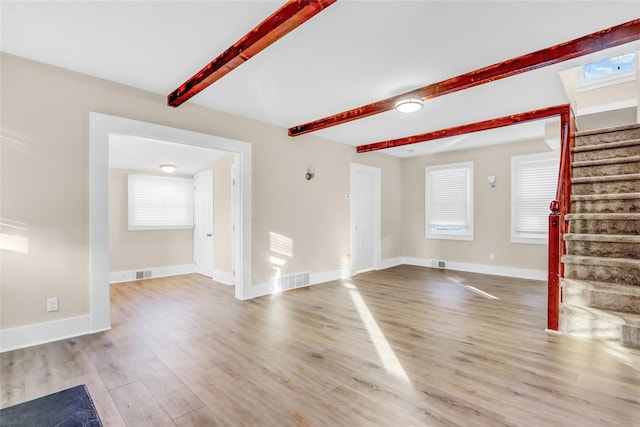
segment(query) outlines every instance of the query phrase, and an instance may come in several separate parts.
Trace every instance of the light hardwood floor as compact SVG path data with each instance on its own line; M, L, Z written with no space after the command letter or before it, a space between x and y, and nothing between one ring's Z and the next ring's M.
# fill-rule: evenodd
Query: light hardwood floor
M640 426L640 352L605 344L544 333L546 285L540 282L405 266L364 274L348 279L243 302L233 299L233 289L194 274L112 285L112 331L1 354L2 408L79 384L87 384L105 425L152 426L545 426ZM472 291L470 285L497 298L491 299Z

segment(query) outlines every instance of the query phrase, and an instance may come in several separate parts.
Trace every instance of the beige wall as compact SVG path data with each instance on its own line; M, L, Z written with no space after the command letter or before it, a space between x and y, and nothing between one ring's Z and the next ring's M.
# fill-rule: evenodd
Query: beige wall
M110 271L113 272L187 264L193 264L193 230L154 230L128 231L128 193L127 176L129 173L162 176L163 175L120 169L109 169L109 245Z
M576 104L578 109L592 108L610 104L614 104L634 100L637 96L637 81L632 81L610 85L604 87L587 90L575 93Z
M499 145L485 148L452 152L414 158L405 160L403 167L404 197L403 202L404 219L403 242L404 255L410 257L509 267L543 270L547 269L547 245L520 244L510 243L510 194L511 156L549 151L547 144L541 140ZM474 160L474 223L475 237L474 241L464 241L425 239L425 166L430 165L444 164ZM495 188L489 187L487 178L490 174L496 176L497 184ZM489 260L489 252L495 253L495 260Z
M265 282L275 273L270 262L269 232L273 231L293 240L294 253L283 269L283 273L303 271L318 272L342 268L345 256L349 254L349 206L344 196L349 193L349 162L355 161L381 167L383 181L382 258L401 256L401 160L375 153L356 155L354 148L309 135L289 139L286 129L223 113L188 103L178 108L167 108L165 97L2 53L0 66L2 151L0 178L2 201L0 217L21 224L29 230L18 231L29 239L28 254L4 249L1 253L1 328L5 329L88 314L89 308L89 134L89 112L93 111L250 142L253 148L253 283ZM46 298L59 296L60 311L46 313ZM303 178L307 166L315 166L317 177L309 182ZM1 233L16 233L15 229L3 227Z
M93 111L251 142L253 151L253 262L252 277L254 285L268 281L276 271L269 258L274 254L269 233L275 233L292 241L292 252L280 272L284 274L306 271L321 272L344 268L349 258L349 179L350 162L354 162L380 167L382 171L382 259L406 256L535 269L545 269L546 258L544 246L509 244L509 193L510 155L546 151L546 144L538 141L403 160L377 153L356 154L353 147L328 141L311 135L289 138L285 129L208 109L189 103L176 109L166 107L164 97L8 55L2 54L1 70L2 148L0 179L2 202L0 214L4 223L20 224L20 229L3 226L1 233L25 236L29 243L28 252L1 250L1 325L3 329L87 314L89 309L89 195L88 113ZM424 237L424 167L429 164L454 162L475 159L476 185L476 238L475 242L427 241ZM218 248L214 268L224 271L230 266L230 256ZM224 182L228 177L227 163L216 171L216 185L229 188ZM46 298L60 297L60 311L46 314ZM486 183L486 175L498 176L498 186L491 191ZM113 256L112 270L126 268L125 260ZM314 167L316 175L310 182L304 178L307 167ZM490 250L496 253L493 263L487 258Z

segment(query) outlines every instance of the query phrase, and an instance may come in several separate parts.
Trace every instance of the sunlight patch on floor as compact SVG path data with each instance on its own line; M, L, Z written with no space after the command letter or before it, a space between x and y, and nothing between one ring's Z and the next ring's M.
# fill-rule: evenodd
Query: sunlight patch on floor
M400 379L409 382L409 379L401 364L370 311L354 284L346 283L344 285L349 291L349 293L365 327L375 347L379 357L385 369L390 373Z
M499 298L495 296L470 285L466 285L459 281L454 279L451 280L458 285L471 291L488 299L495 300L499 300Z

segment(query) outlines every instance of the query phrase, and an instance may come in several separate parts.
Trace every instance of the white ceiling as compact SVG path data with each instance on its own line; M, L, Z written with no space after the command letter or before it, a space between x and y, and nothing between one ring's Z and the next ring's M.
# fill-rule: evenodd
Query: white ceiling
M209 167L216 160L226 153L223 151L188 145L157 140L136 136L111 133L109 137L109 167L112 168L144 171L149 172L162 173L159 166L163 164L174 164L177 168L174 174L192 175Z
M340 0L190 100L198 104L277 125L286 128L334 114L600 30L640 17L640 1L358 1ZM1 49L6 52L129 85L166 96L284 3L280 1L77 1L61 2L1 1ZM354 145L407 136L565 103L567 99L558 75L560 71L615 54L640 49L640 41L623 46L427 101L420 112L409 115L391 111L317 132L320 137ZM504 142L504 138L522 139L523 133L502 130L456 138L460 143L445 140L386 150L391 155L404 156ZM544 124L522 126L530 137L542 137Z

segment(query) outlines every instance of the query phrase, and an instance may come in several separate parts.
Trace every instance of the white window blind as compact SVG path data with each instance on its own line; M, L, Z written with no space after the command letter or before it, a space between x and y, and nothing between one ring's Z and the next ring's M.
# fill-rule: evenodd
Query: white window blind
M425 173L426 205L425 209L426 217L425 225L427 238L473 240L473 162L458 163L425 167Z
M511 241L517 243L535 243L542 244L547 243L549 207L551 202L555 199L558 178L559 160L558 153L543 153L539 154L512 157L512 198L511 221Z
M193 228L193 191L193 180L188 178L161 177L157 176L128 174L128 230L182 229Z

